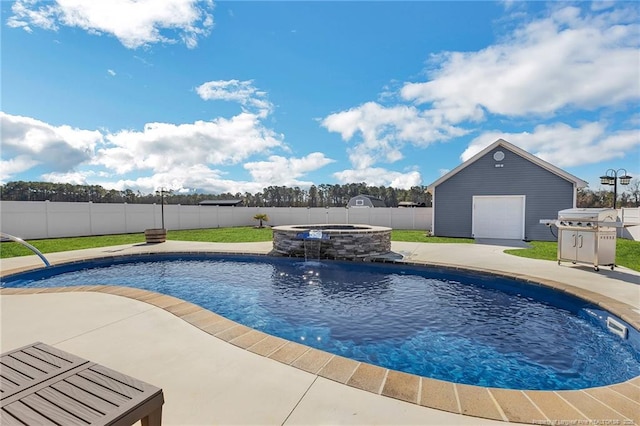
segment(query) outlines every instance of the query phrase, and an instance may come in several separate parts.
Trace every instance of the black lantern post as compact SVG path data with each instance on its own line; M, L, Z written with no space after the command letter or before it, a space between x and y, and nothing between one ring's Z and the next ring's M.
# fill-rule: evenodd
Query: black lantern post
M628 175L626 169L620 169L616 170L612 169L608 169L604 175L600 177L601 184L613 186L613 209L616 209L617 195L617 184L619 179L620 184L625 186L629 184L632 178L632 177Z
M165 229L164 214L164 198L165 194L169 194L170 192L171 191L163 187L160 187L156 192L156 196L160 196L161 198L161 217L162 229Z

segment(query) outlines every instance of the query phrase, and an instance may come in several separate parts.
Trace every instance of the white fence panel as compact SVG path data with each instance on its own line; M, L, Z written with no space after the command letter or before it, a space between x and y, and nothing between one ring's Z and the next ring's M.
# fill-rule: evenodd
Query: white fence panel
M635 224L640 225L640 206L635 208L623 208L618 210L618 215L622 222L628 224Z
M371 214L372 208L364 208L356 207L354 208L350 208L346 211L348 220L347 223L352 224L370 224L371 218Z
M200 227L205 228L215 228L219 227L218 206L199 206Z
M92 203L83 203L79 205L74 205L77 203L54 203L50 202L46 203L47 213L47 221L48 235L54 238L59 237L92 235L91 226L91 221L92 217L91 212Z
M46 210L48 202L0 202L0 229L4 232L26 239L46 238L48 236L47 221L47 214Z
M164 227L167 229L172 229L177 230L181 229L180 226L180 205L164 205ZM154 209L156 221L155 228L162 228L162 214L163 206L159 204L157 205L154 204Z
M324 208L309 208L307 214L308 224L325 224L329 223L328 214L328 209Z
M101 235L110 234L114 228L127 230L127 219L126 204L107 204L98 208L94 208L94 204L90 204L90 210L91 232L92 235Z
M124 230L125 233L130 233L141 232L148 228L156 228L155 220L155 216L153 212L154 205L130 204L125 204L126 218L126 226ZM111 230L108 234L114 234L118 233L118 230L110 228ZM156 226L160 228L160 225Z
M162 224L162 205L128 204L77 203L0 201L0 228L3 232L26 239L49 238L71 236L102 235L141 232L149 228L160 228ZM192 229L258 225L253 217L259 213L266 213L269 218L265 225L272 226L294 224L367 224L383 226L391 226L397 229L416 229L425 230L431 228L431 208L400 209L396 208L355 208L347 209L342 207L326 208L276 208L164 205L164 221L166 229Z
M348 209L344 208L336 207L331 207L327 209L327 223L332 224L341 224L348 223L347 218L348 220Z
M391 216L391 227L398 229L413 229L415 222L415 212L420 209L416 208L403 208L398 210L395 214Z
M180 229L196 229L200 228L200 217L199 206L179 206L179 223Z
M625 226L624 227L621 232L621 238L631 239L636 241L640 241L640 207L636 208L623 208L619 210L619 217Z
M241 209L236 207L218 207L218 227L225 227L240 226L240 224L247 224L247 219L244 213L245 209Z
M371 216L370 223L371 225L380 226L391 227L392 220L391 219L391 208L371 208Z
M276 226L290 224L296 224L292 222L292 208L283 208L269 207L267 208L260 208L260 213L266 214L269 218L268 225L272 226Z

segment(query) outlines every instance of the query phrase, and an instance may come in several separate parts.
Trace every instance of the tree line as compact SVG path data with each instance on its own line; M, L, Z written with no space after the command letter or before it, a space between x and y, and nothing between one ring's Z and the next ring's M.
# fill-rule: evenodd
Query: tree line
M350 184L329 184L313 185L307 189L298 187L270 186L257 193L225 193L217 194L169 192L164 194L164 203L169 204L196 205L205 200L242 200L244 206L255 207L344 207L352 196L364 194L383 199L388 207L396 207L403 201L429 206L432 198L424 186L416 186L407 190L381 186L369 186L364 183ZM161 198L155 194L146 194L128 189L121 191L112 189L108 190L99 185L80 185L57 183L16 181L0 185L0 200L11 201L36 201L114 203L145 204L159 203Z
M205 200L242 200L244 206L255 207L345 207L351 197L363 194L382 199L388 207L397 207L400 202L411 202L431 207L431 195L426 193L426 186L415 186L409 189L399 189L382 186L370 186L365 183L351 183L349 184L327 184L313 185L307 189L296 187L270 186L257 193L226 193L218 194L192 193L178 193L170 192L163 196L166 204L196 205ZM112 189L108 190L99 185L80 185L57 183L16 181L0 185L0 200L13 201L91 202L103 203L151 204L160 202L160 197L155 194L146 194L128 189L121 191ZM577 207L611 207L613 203L613 192L609 190L594 190L583 188L577 191ZM618 207L640 207L640 180L635 179L626 187L619 187Z
M613 207L613 191L610 189L601 189L596 191L582 188L577 190L577 197L576 201L577 207L587 208L596 207ZM617 203L617 207L640 207L640 179L633 179L629 185L625 187L618 186ZM619 192L624 190L624 192Z

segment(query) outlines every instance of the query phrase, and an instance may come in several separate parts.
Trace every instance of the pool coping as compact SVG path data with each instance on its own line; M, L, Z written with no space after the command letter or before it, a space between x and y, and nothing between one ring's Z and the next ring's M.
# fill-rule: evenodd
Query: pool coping
M346 358L267 334L235 322L201 307L181 299L145 290L119 286L78 286L47 288L0 288L0 295L20 295L44 293L81 292L98 292L131 298L160 308L215 337L256 354L351 387L426 407L463 415L509 422L536 424L605 424L638 424L640 420L640 376L621 383L601 387L566 391L542 391L501 389L454 383L396 371ZM630 306L598 293L554 281L518 274L479 268L464 268L459 265L422 262L383 261L392 264L435 267L463 271L469 271L511 278L554 288L589 301L620 317L636 329L640 329L640 314ZM267 256L263 254L203 251L174 251L161 253L175 255L224 255ZM109 254L56 262L56 266L100 259L130 257L131 254ZM37 266L27 266L1 272L0 277L41 268ZM151 255L160 253L150 251L139 255Z

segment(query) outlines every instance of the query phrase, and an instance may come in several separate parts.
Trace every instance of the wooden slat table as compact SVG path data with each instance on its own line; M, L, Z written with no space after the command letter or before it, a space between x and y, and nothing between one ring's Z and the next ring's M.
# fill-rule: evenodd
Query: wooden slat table
M139 380L42 343L38 342L33 344L4 353L0 355L0 397L1 401L0 422L3 426L16 425L124 425L128 426L142 419L142 426L160 426L164 399L162 390Z

